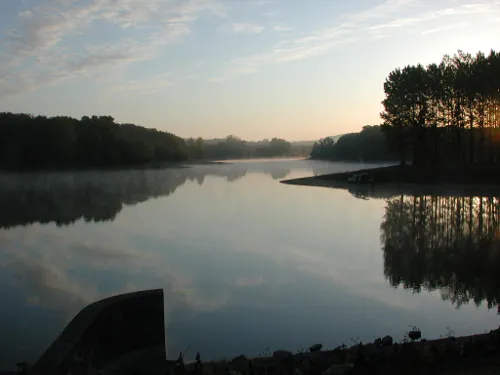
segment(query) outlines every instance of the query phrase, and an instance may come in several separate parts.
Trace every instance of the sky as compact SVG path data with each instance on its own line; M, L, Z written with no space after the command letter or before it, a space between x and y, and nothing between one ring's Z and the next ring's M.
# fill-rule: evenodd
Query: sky
M312 140L327 136L359 131L363 125L380 123L384 80L392 69L410 64L439 62L444 54L452 54L460 50L472 53L500 50L500 0L0 0L0 111L18 112L55 116L111 115L120 123L132 123L171 132L182 137L222 137L232 134L251 140L279 137L291 140Z

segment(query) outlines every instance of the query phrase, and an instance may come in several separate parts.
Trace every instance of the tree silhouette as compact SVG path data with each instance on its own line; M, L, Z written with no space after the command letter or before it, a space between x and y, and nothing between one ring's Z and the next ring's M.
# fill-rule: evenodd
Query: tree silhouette
M283 139L277 138L273 138L270 140L265 140L254 142L247 141L235 136L231 135L221 140L205 140L203 146L204 152L204 156L209 159L239 159L244 158L267 157L305 156L309 153L312 146L312 141L310 146L298 143L296 145Z
M500 156L500 118L498 114L500 109L500 54L492 50L488 56L480 52L473 56L460 51L453 56L444 56L440 64L431 64L426 67L419 65L395 69L388 76L384 84L385 99L383 100L384 110L381 114L383 121L383 130L391 147L399 156L401 163L405 163L410 158L414 164L481 162L497 162Z
M336 142L330 137L324 138L314 144L311 153L311 158L316 159L339 161L375 161L394 160L395 158L384 135L380 126L364 126L361 132L348 134L341 136Z
M155 162L178 161L187 160L189 155L184 140L172 134L142 127L131 124L116 124L111 116L84 116L79 120L68 117L55 117L35 116L24 114L0 113L0 169L9 170L88 167L97 167L135 165Z

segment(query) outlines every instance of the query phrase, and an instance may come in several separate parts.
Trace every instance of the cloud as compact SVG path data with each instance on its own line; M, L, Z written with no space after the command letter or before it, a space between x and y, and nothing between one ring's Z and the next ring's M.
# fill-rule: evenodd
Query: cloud
M452 30L453 30L466 27L470 24L467 22L459 22L461 23L456 23L440 27L429 29L426 30L422 32L422 35L434 34L434 33Z
M235 282L235 285L238 286L248 287L253 286L258 286L264 284L264 277L261 275L257 276L243 277L238 277Z
M234 33L241 34L257 34L261 33L264 29L264 27L260 25L255 24L243 23L233 23L232 26L232 30Z
M22 11L18 15L16 27L8 31L5 37L4 51L0 54L0 96L4 96L33 90L39 87L94 74L100 74L104 71L115 73L131 63L151 59L163 51L166 46L180 41L182 37L190 33L190 25L204 14L226 17L226 7L218 0L95 0L86 3L67 0L53 0L39 6ZM83 46L82 51L72 48L72 39L90 31L97 22L106 23L117 30L116 35L130 35L129 29L141 29L140 36L114 40L106 44Z
M494 2L471 4L462 4L453 0L440 4L442 8L436 9L435 3L431 4L420 0L387 0L382 3L356 13L342 15L337 18L337 25L312 32L291 40L283 40L276 44L272 50L238 58L228 62L228 68L225 74L212 78L213 82L221 81L231 76L238 75L252 74L264 67L292 61L305 59L328 53L337 45L355 42L366 37L379 38L389 36L397 29L420 24L424 26L431 22L442 22L442 18L459 17L469 17L475 14L483 18L487 16L491 19L497 17L500 10L500 2ZM426 27L427 33L441 31L443 27ZM454 22L452 27L456 28L465 24L461 22ZM280 30L280 26L274 26L274 30ZM410 13L412 17L404 17Z
M190 33L189 28L183 24L176 24L172 25L166 25L161 31L150 34L146 41L140 41L132 39L124 40L117 44L92 46L88 48L82 53L67 57L62 69L71 73L88 73L97 72L112 65L114 69L121 67L116 64L121 64L125 65L134 62L148 60L152 58L163 48L178 41L183 36Z
M230 63L230 73L239 75L244 74L250 74L255 72L260 68L269 65L273 65L296 60L300 60L320 55L326 53L334 46L338 44L352 42L353 40L348 26L341 26L313 34L290 41L286 41L276 44L272 51L232 60Z
M422 0L386 0L381 3L365 10L355 13L348 14L344 17L350 21L360 22L373 20L375 19L387 17L400 12L403 9L407 10L412 8L416 8L422 5Z
M475 14L477 15L492 14L499 11L499 7L500 3L492 3L490 4L464 4L458 7L449 7L422 13L416 17L400 18L368 27L368 30L378 30L390 28L396 28L414 25L431 21L438 21L443 22L443 18L466 16L469 17ZM456 28L456 25L462 25L466 22L461 22L448 25L440 26L439 29L444 28L449 29L449 27Z
M125 84L112 87L108 94L109 95L120 93L129 93L143 95L147 95L164 91L170 88L174 83L171 74L167 73L161 74L148 79L143 79L140 81L130 81ZM192 76L193 77L184 77L184 79L193 79L196 77Z
M273 11L268 11L263 13L263 16L268 17L272 17L276 16L279 12L275 10Z
M285 26L275 25L274 27L273 25L273 30L278 32L282 32L294 30L294 27L289 27Z
M253 0L249 1L250 4L258 6L262 6L272 4L272 1L268 0Z

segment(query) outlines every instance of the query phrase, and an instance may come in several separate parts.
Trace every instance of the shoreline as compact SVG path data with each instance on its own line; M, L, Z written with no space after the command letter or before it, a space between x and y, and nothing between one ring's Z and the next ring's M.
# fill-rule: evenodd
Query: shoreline
M276 350L268 356L246 357L242 354L231 359L203 361L203 353L201 353L201 367L194 361L186 363L182 366L172 359L165 359L167 374L172 375L182 374L205 375L301 375L368 374L425 374L429 373L450 374L496 374L500 366L500 327L485 333L456 337L451 335L427 341L424 337L412 341L407 337L412 335L408 332L402 342L397 342L389 335L369 343L359 342L349 347L340 345L333 349L322 349L320 344L312 345L309 351L293 352L285 350ZM0 371L0 375L14 375L18 371ZM158 366L157 370L166 369L158 362L154 367ZM27 363L28 368L27 375L32 372L33 367Z
M449 336L428 341L424 339L412 341L407 339L403 342L394 342L391 336L387 336L372 343L358 343L350 347L343 345L331 350L322 350L306 352L292 353L285 350L277 350L272 355L264 357L246 358L243 354L230 360L204 362L202 373L215 375L230 374L292 374L296 375L315 374L331 375L348 373L355 374L392 374L409 373L422 374L437 370L441 373L465 373L476 374L478 370L491 369L500 367L500 327L487 333L477 334L459 337ZM198 368L195 362L186 363L185 369L188 373L199 374ZM170 366L170 374L180 373L179 367L175 365L175 361L168 361Z
M466 165L419 166L403 166L399 165L386 167L372 168L293 179L283 180L279 183L291 185L326 187L364 192L368 195L381 192L391 192L396 195L407 192L435 193L466 194L476 195L491 194L491 189L500 186L500 166L495 164L468 164ZM350 176L360 173L365 173L374 178L374 184L354 184L347 181Z

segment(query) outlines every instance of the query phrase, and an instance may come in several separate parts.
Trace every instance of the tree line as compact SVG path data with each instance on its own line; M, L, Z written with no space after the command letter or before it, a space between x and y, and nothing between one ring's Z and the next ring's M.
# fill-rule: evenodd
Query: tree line
M377 125L372 126L368 125L363 127L361 132L357 133L346 134L342 136L335 141L333 137L327 137L315 142L310 155L312 159L317 159L337 161L386 161L395 160L396 156L390 148L381 126Z
M98 167L142 164L154 162L179 161L187 160L189 157L185 143L182 139L172 134L142 127L132 124L117 124L111 116L84 116L79 120L74 118L62 116L55 117L35 116L27 114L0 113L0 168L6 170L83 167Z
M383 100L384 110L381 115L384 122L382 128L392 149L396 152L402 164L410 160L414 164L498 162L500 157L500 53L492 50L489 55L479 52L474 56L460 51L452 56L445 55L439 64L421 65L410 65L393 70L387 78L384 84L385 99Z
M132 124L117 124L112 116L85 116L80 119L63 116L50 117L2 112L0 116L0 170L24 170L110 167L159 164L167 162L181 162L189 160L295 156L308 154L310 150L304 142L295 144L278 138L256 142L248 142L234 136L229 136L221 140L183 139L173 134Z
M309 154L311 150L313 142L289 142L280 138L275 138L258 141L246 141L234 135L230 135L223 139L210 139L204 140L201 138L190 138L186 141L189 152L196 159L208 159L212 160L223 159L235 159L248 158L305 156Z

